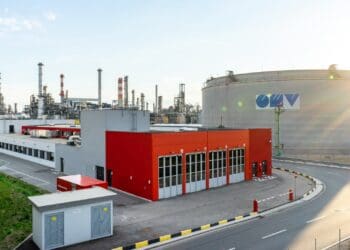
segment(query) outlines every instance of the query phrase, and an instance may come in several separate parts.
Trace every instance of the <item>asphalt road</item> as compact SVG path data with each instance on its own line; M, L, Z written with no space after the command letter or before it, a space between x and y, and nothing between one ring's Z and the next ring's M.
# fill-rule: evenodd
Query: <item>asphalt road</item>
M246 222L223 228L161 246L159 249L211 249L222 249L226 250L241 249L321 249L338 240L339 236L339 228L342 238L350 235L350 170L309 165L305 164L285 163L274 162L274 166L280 166L296 170L314 176L323 182L326 186L320 195L309 201L304 202L288 209Z

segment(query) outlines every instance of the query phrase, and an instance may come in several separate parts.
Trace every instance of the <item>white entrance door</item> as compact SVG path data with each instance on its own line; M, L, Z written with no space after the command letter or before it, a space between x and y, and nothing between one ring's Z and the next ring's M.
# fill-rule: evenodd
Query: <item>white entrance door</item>
M182 193L182 155L172 155L170 156L163 156L159 157L158 167L159 175L159 199L163 199L183 194Z
M230 183L235 183L239 182L244 181L245 172L245 152L244 148L238 148L229 151L229 161L230 179Z
M186 154L186 193L189 193L198 191L203 190L206 188L205 183L206 176L205 167L205 153L194 153L190 154Z
M211 151L209 154L209 172L210 170L209 177L209 188L214 187L221 186L226 184L226 151Z

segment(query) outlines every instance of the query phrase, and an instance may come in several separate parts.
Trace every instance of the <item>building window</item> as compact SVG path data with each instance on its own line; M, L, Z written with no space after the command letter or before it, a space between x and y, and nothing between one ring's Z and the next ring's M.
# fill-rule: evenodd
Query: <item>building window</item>
M54 161L53 153L51 152L45 152L47 153L46 156L47 156L46 160L53 161Z
M158 167L159 179L159 188L169 187L172 186L181 185L182 183L182 156L180 155L175 155L171 156L165 156L159 157Z
M245 160L245 149L243 148L237 148L239 149L234 149L229 151L229 168L230 174L235 174L242 173L244 172Z
M194 153L192 154L187 154L186 157L186 183L187 183L204 180L206 179L205 170L205 153Z
M32 150L33 152L32 148L28 148L28 155L31 156L32 156L33 153Z
M211 151L209 154L209 177L212 178L217 178L219 177L226 176L226 151Z
M22 152L23 154L27 154L27 148L25 147L23 147L23 151Z
M12 151L13 149L13 145L11 144L9 144L9 150Z
M38 157L39 150L38 149L34 149L34 157Z
M40 150L40 157L41 159L45 159L45 151Z

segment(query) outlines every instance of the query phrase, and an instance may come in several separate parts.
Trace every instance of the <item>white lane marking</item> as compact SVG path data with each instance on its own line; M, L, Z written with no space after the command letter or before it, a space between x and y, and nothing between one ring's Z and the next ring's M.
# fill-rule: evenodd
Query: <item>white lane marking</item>
M287 231L287 229L282 229L284 230L281 230L277 232L267 235L262 237L262 239L266 239L274 236L282 233Z
M307 224L312 223L312 222L320 220L328 216L325 215L323 216L321 216L310 220L306 221Z
M237 248L234 247L229 249L227 250L235 250Z

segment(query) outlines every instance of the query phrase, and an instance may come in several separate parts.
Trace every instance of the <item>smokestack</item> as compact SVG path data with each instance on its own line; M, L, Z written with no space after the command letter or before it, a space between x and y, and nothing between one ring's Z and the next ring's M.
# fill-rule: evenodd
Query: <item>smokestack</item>
M102 74L102 69L98 68L100 69L97 69L98 73L98 104L99 108L102 108L102 99L101 95L102 85L102 77L101 72Z
M140 100L141 98L141 110L144 111L145 105L145 97L144 93L141 93Z
M139 97L138 99L137 97L136 102L137 109L139 109Z
M160 96L158 98L158 111L156 112L161 113L162 113L162 106L163 98L164 97Z
M65 97L65 99L68 99L68 90L66 90Z
M124 107L127 108L128 108L128 101L129 103L128 96L128 76L125 76L124 79Z
M149 109L149 104L150 103L146 102L146 111L150 110Z
M132 107L135 107L135 90L132 90Z
M38 89L39 87L38 91L38 95L39 97L42 96L42 82L43 78L42 80L43 75L42 68L44 64L40 62L38 64Z
M121 108L123 107L123 78L118 78L118 107Z
M155 108L154 112L157 113L158 113L158 85L155 85Z
M14 114L17 114L18 112L17 107L17 103L14 103Z
M184 113L185 111L185 85L186 84L182 83L179 86L179 91L180 103L179 112Z
M60 101L62 105L64 102L64 76L62 73L60 76Z
M43 95L46 96L47 94L47 85L44 85L43 88Z

